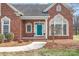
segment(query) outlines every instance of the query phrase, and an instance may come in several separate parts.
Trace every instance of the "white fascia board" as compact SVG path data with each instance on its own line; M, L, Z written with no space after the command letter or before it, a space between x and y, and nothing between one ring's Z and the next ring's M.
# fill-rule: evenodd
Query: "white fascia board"
M46 12L56 4L57 3L54 3L52 4L43 11L44 12Z
M49 16L21 16L22 21L23 20L28 19L32 20L31 19L37 20L35 19L45 19L43 20L48 19Z

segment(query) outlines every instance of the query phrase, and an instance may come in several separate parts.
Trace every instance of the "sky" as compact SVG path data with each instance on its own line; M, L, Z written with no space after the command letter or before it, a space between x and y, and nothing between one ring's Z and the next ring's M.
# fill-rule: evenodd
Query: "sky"
M71 6L74 10L75 11L73 15L79 16L79 3L73 3L75 4L71 3Z
M56 2L63 3L78 3L79 1L77 0L0 0L0 3L4 2L3 3L9 2L7 3L19 3L17 2L22 3L58 3Z

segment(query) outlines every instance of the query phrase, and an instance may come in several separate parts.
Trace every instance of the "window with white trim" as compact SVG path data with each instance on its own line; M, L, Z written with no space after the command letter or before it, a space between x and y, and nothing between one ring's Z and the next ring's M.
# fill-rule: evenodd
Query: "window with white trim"
M61 5L58 4L56 7L56 11L59 12L61 11Z
M32 24L31 23L27 23L26 26L26 32L28 33L32 32Z
M68 22L64 17L63 19L62 15L56 15L56 16L51 23L50 27L51 29L50 28L51 32L50 31L51 35L60 36L64 36L68 35Z
M10 19L9 18L5 16L5 18L4 16L1 20L1 24L2 26L1 25L2 33L3 34L11 33L10 32Z

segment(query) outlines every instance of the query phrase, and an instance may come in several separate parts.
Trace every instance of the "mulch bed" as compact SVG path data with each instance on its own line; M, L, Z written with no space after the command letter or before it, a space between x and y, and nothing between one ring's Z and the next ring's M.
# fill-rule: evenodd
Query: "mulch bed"
M46 43L45 47L50 49L55 48L62 49L66 48L64 49L79 49L79 42L78 44L79 40L78 42L74 42L73 40L56 40L55 39L54 44L52 40L50 41L51 40L47 41L47 45Z
M31 43L32 43L32 41L28 41L24 42L25 41L20 42L16 41L9 41L11 42L6 42L0 43L0 47L8 47L19 46L27 45Z

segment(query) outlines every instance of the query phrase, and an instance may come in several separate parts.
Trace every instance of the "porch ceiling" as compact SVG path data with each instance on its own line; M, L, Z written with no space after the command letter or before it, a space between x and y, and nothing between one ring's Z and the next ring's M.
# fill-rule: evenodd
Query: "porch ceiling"
M21 20L27 20L27 19L31 20L32 19L37 20L38 19L43 20L48 19L49 16L21 16Z

